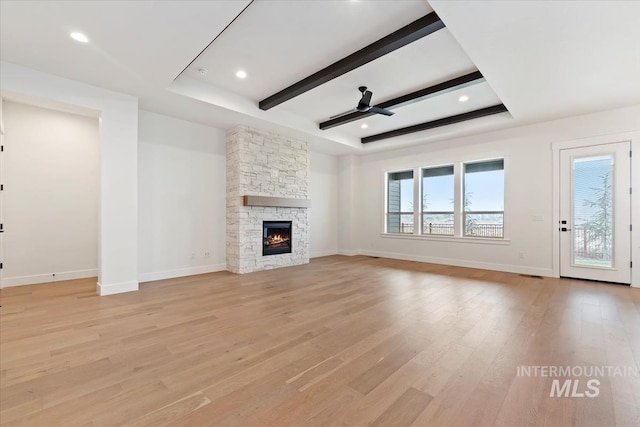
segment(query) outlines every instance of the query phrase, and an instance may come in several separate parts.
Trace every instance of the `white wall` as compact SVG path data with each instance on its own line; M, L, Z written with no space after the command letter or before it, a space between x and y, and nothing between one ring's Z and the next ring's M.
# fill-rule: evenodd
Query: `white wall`
M100 184L99 267L98 290L101 295L138 290L137 271L138 267L137 216L137 148L138 102L137 98L74 81L13 64L0 61L0 88L4 94L18 95L57 104L96 111L100 116Z
M336 254L338 246L338 157L311 151L311 174L310 197L312 206L310 210L310 257L318 257Z
M339 254L351 256L359 253L360 243L358 236L359 232L359 226L358 221L360 217L359 205L358 201L360 197L364 198L369 196L372 187L366 187L366 194L359 195L358 192L360 183L359 166L360 158L352 155L340 157L338 165L338 246Z
M139 281L148 281L225 270L225 131L145 111L139 111L138 185L139 203ZM311 153L311 182L310 197L313 205L310 211L311 256L323 256L337 253L338 220L337 189L338 159L334 156L318 153Z
M138 177L139 249L139 281L147 281L225 270L225 134L222 130L140 110L139 117Z
M97 276L98 259L99 142L98 119L87 117L6 101L3 108L4 136L4 187L3 200L5 232L3 236L4 259L3 286L10 286Z
M358 240L360 253L379 256L551 276L553 272L552 206L553 194L552 154L551 146L552 142L592 136L612 134L640 128L640 106L626 108L450 140L394 151L361 156L356 179L352 180L358 188L358 212L366 212L358 223ZM509 241L507 245L428 240L424 238L395 238L382 236L384 213L384 171L504 156L506 173L505 236ZM634 169L640 171L639 156L634 156ZM635 261L640 265L638 255L636 239L634 246ZM634 221L638 224L638 209L634 209ZM541 215L543 220L536 220Z

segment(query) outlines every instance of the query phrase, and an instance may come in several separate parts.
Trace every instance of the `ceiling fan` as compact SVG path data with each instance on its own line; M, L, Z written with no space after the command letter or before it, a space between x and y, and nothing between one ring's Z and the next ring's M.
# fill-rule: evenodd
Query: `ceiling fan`
M392 111L374 106L371 106L370 104L372 96L372 92L368 90L366 86L361 86L357 89L363 94L356 107L356 108L329 118L332 119L354 112L366 112L388 116L395 114Z

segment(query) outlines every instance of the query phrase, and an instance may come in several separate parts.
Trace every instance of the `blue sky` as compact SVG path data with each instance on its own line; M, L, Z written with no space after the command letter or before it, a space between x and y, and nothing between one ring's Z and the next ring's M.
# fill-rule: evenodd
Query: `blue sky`
M401 212L413 212L413 179L401 180Z
M465 192L469 195L469 199L471 203L467 210L476 211L504 211L504 170L490 171L465 174Z
M466 190L471 193L471 204L470 209L476 211L504 211L504 170L495 171L471 173L466 175ZM454 179L453 175L436 176L423 179L423 190L426 194L427 210L432 211L453 211L452 203L454 187ZM401 209L405 212L411 212L413 201L413 180L402 180L401 185Z
M575 196L574 205L577 217L585 221L592 216L594 210L585 206L585 200L594 200L598 197L595 188L602 188L602 176L608 172L612 174L612 160L608 158L597 158L584 161L579 161L574 164ZM493 171L472 173L465 176L465 190L471 194L471 211L504 211L504 170ZM430 177L423 179L423 190L426 194L427 211L453 211L453 206L450 201L453 199L454 181L453 175L443 175L445 176ZM413 204L413 180L402 180L401 185L401 208L403 212L411 212Z
M453 211L453 205L451 202L454 197L454 179L453 175L444 175L442 176L423 178L423 194L425 194L424 201L427 203L423 210L434 211Z

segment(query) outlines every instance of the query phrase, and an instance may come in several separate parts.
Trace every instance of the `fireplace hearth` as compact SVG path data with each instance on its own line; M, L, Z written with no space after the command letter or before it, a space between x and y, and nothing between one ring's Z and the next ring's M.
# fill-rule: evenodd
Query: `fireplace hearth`
M264 256L291 253L292 251L292 237L291 233L292 221L263 221L263 246L262 255Z

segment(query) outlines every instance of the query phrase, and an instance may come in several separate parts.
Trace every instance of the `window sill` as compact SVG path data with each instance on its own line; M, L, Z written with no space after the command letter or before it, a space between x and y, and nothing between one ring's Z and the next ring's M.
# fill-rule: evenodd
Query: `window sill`
M460 243L488 244L489 245L510 245L510 239L500 238L465 237L447 236L417 235L411 234L381 233L381 237L386 238L431 241L453 242Z

